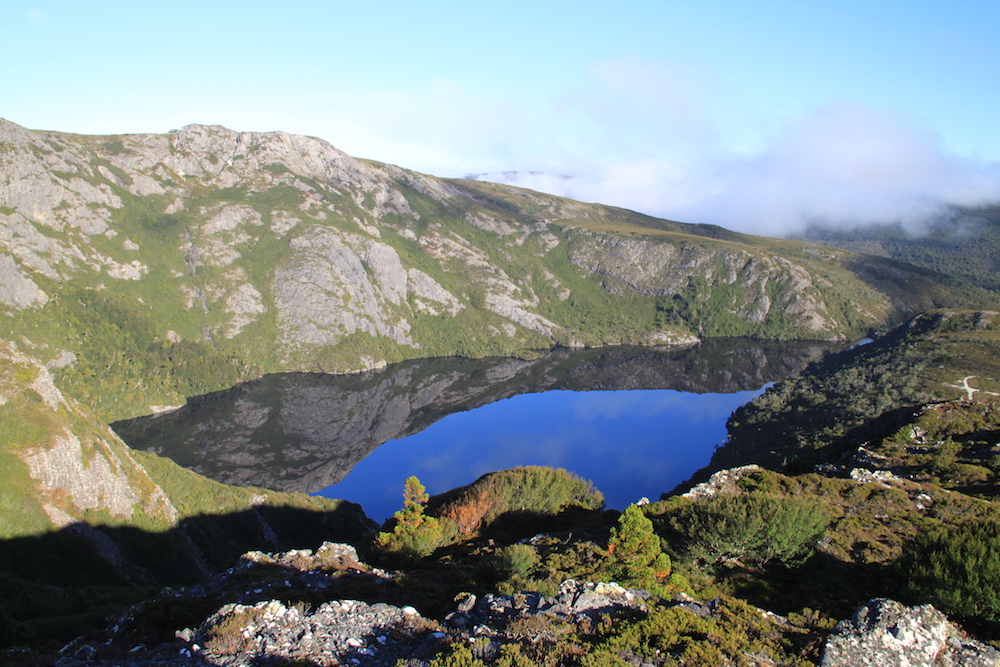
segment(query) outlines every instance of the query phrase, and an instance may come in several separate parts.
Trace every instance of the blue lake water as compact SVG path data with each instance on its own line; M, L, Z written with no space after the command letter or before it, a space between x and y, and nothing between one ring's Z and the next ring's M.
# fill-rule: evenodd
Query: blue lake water
M361 503L369 517L381 522L401 507L403 480L415 474L433 495L470 483L486 472L526 465L540 465L564 468L592 481L605 496L607 507L621 509L645 496L653 501L709 462L715 447L726 439L725 421L734 410L760 394L764 388L727 394L691 393L669 390L601 391L554 391L513 396L469 411L449 415L413 436L386 442L355 466L344 480L319 492L326 497L345 498Z
M764 385L795 374L825 353L825 344L714 339L687 348L555 348L528 358L437 358L405 361L379 370L349 375L286 373L268 375L223 391L192 397L177 410L115 423L113 427L130 446L165 456L185 467L222 483L338 497L360 503L370 517L380 522L401 507L403 480L415 474L433 495L470 483L486 472L526 465L561 467L591 481L605 496L608 507L621 509L644 496L652 500L676 487L709 462L714 449L726 439L725 422L734 410L761 392Z

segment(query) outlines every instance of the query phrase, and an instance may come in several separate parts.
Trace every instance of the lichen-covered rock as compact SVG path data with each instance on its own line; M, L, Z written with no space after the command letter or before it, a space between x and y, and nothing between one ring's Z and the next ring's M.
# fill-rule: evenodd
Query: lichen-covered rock
M574 617L587 616L592 618L603 613L618 612L628 609L642 611L646 611L647 607L644 601L649 598L649 593L642 590L624 588L615 582L580 582L570 579L563 582L551 606L546 609L549 613L566 614Z
M479 598L469 593L461 599L455 611L445 618L452 626L462 629L478 628L477 634L501 634L511 621L521 618L538 615L545 615L573 620L589 619L593 620L604 614L615 614L627 610L646 612L649 593L645 591L625 588L614 582L578 582L569 578L561 584L558 594L553 599L548 599L538 592L525 592L513 595L488 594Z
M734 494L740 492L737 483L742 475L753 472L763 470L760 466L754 464L721 470L711 475L708 481L696 485L682 496L694 500L711 498L719 495Z
M275 554L270 554L258 551L248 552L241 557L241 562L251 564L275 565L288 569L304 572L329 569L350 570L361 572L380 571L370 567L360 561L356 548L350 544L329 542L325 542L315 551L308 549L297 549Z
M393 665L397 659L411 655L431 631L431 625L412 607L398 607L382 603L370 604L354 600L340 600L323 603L311 611L305 605L288 607L275 599L250 605L227 604L206 620L198 630L196 641L208 663L222 667L250 667L255 665L297 661L319 667L347 664L364 665Z
M984 644L965 638L956 626L948 621L945 615L930 605L907 607L893 600L878 598L870 601L856 610L851 619L840 622L826 642L820 667L996 667L1000 662L1000 652Z

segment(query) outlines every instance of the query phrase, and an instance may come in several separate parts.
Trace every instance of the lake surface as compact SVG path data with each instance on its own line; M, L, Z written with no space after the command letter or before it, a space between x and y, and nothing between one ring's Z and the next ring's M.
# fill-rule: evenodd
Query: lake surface
M324 497L357 499L370 517L381 523L401 507L403 482L409 475L416 475L432 495L465 485L487 472L526 465L540 465L567 469L592 482L604 494L607 507L621 509L645 496L653 501L708 464L715 447L726 439L725 421L735 409L761 393L762 389L726 394L701 394L664 390L604 391L554 391L516 396L469 411L448 416L419 433L385 443L353 468L344 480L319 492Z
M725 439L725 420L736 407L750 400L766 384L795 374L829 349L826 344L730 340L710 340L688 348L553 349L530 359L476 359L444 358L406 361L378 371L342 376L302 373L276 373L225 391L191 398L177 411L114 423L113 427L130 446L167 456L183 466L223 483L337 496L360 503L378 521L400 508L403 479L416 474L433 494L468 483L487 471L532 464L563 467L595 482L613 508L621 508L645 495L653 500L707 463L714 447Z

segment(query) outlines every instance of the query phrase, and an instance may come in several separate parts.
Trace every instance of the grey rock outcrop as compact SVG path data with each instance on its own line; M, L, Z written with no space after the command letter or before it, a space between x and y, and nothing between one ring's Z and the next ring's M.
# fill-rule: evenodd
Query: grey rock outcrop
M648 611L645 601L650 596L646 591L625 588L615 582L578 582L571 579L563 582L556 597L546 611L552 614L562 614L577 618L584 616L592 619L601 614L625 611L623 610Z
M43 305L48 299L47 295L29 278L22 274L13 258L6 255L0 255L0 303L22 309L37 305Z
M825 667L995 667L1000 663L1000 652L989 646L967 638L939 611L929 605L907 607L893 600L878 598L870 601L856 610L852 618L838 624L825 645L820 666Z
M743 475L762 470L760 466L754 464L721 470L712 474L708 481L697 484L682 496L694 500L707 499L722 495L729 495L739 493L739 489L737 483Z
M731 311L750 322L761 323L778 313L798 321L805 328L818 334L834 331L842 325L835 320L808 269L783 258L765 257L751 251L721 251L693 245L678 246L671 243L619 238L601 238L586 243L578 242L572 244L570 258L573 263L593 273L611 278L634 291L651 296L674 296L689 289L691 275L696 275L709 286L737 286L735 301L730 306ZM781 285L780 298L772 298L775 285ZM884 301L881 307L888 307L888 302Z
M455 611L447 615L445 621L454 627L480 635L502 635L509 624L518 619L539 615L558 617L573 621L596 620L600 615L621 613L627 610L644 613L648 611L646 601L650 594L645 591L625 588L614 582L580 582L570 579L562 583L556 596L549 600L538 592L525 592L513 595L488 594L478 598L468 593L459 603Z
M276 599L251 605L229 604L221 608L201 625L196 636L203 657L211 664L223 667L252 667L266 661L304 661L318 667L347 664L364 665L394 665L397 659L412 655L427 635L427 622L411 607L398 607L383 603L370 604L354 600L340 600L324 603L312 610L295 606L289 607Z
M60 653L59 667L105 666L134 667L149 665L239 667L276 664L305 664L323 667L346 664L373 667L392 667L399 658L410 657L440 645L437 623L421 616L413 607L338 598L334 594L338 574L350 580L384 581L389 575L358 560L356 550L349 544L326 542L316 550L302 549L273 553L247 552L235 566L203 584L179 590L169 588L129 609L108 628L103 642L89 644L82 638L69 643ZM189 606L216 610L192 627L182 628L171 625L172 609ZM286 603L280 600L304 598L315 602ZM164 611L170 620L162 624Z
M363 332L375 336L385 336L402 345L414 345L409 333L410 325L406 318L394 316L392 307L402 305L407 293L408 275L395 251L384 244L366 241L359 236L317 229L291 240L291 247L296 253L294 259L278 269L275 276L275 300L280 316L283 346L289 347L332 345L348 333ZM430 290L421 295L426 299Z
M21 443L16 437L4 443L23 467L37 490L30 502L38 504L54 528L64 528L78 522L84 513L91 510L106 511L117 520L128 520L138 513L166 527L176 520L177 512L167 496L135 459L134 454L114 433L74 400L65 396L55 385L48 369L43 362L0 340L0 406L7 406L14 415L24 414L22 410L29 409L33 419L46 421L51 427L49 440L32 439ZM11 515L25 511L25 507L7 508ZM12 478L20 472L12 469L7 472Z

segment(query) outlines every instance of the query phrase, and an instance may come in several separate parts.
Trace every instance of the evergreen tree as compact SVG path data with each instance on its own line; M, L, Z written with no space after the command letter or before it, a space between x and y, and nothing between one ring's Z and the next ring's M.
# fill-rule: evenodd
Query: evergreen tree
M414 475L405 480L403 493L404 501L403 508L394 514L395 524L390 532L381 532L376 536L375 543L378 550L385 556L391 559L406 558L418 558L428 555L441 543L442 531L437 519L424 514L424 507L429 498L424 487Z
M625 586L643 589L659 595L668 594L668 589L683 588L683 581L678 577L671 577L672 565L668 555L661 551L660 540L654 531L652 522L636 504L627 507L619 519L618 526L612 529L608 547L608 552L610 559L607 572L613 580Z

